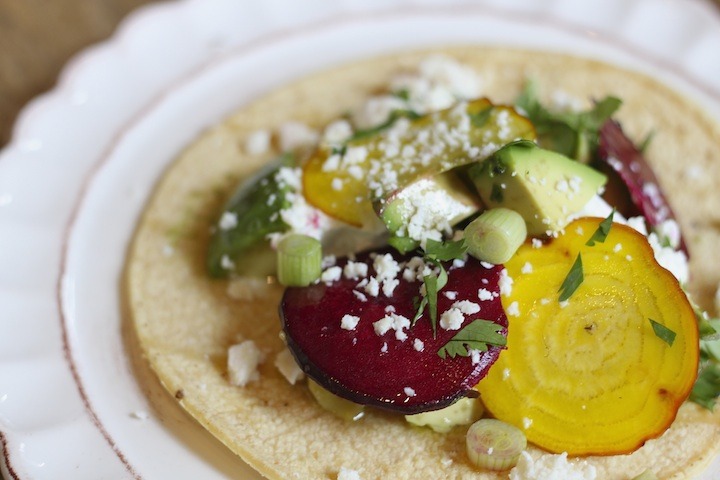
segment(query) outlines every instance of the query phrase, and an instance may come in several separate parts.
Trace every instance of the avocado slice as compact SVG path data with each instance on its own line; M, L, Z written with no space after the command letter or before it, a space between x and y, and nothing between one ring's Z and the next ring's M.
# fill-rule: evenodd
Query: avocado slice
M452 170L423 178L395 192L387 198L374 204L377 213L388 229L391 235L391 244L403 253L417 247L423 239L437 236L436 232L442 233L450 227L476 213L480 208L480 200Z
M469 169L469 174L482 200L489 208L504 207L517 211L526 221L528 234L534 236L557 233L567 224L569 216L580 211L608 180L605 175L585 165L556 152L539 148L535 143L528 141L517 141L509 144L496 152L484 163L475 165Z

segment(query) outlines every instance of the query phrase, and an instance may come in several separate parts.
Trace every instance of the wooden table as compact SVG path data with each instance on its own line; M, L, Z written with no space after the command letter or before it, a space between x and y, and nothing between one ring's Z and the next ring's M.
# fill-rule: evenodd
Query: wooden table
M119 23L130 11L152 0L0 0L0 148L9 141L13 124L19 112L28 101L39 94L52 88L64 64L75 54L85 47L103 40L111 35Z

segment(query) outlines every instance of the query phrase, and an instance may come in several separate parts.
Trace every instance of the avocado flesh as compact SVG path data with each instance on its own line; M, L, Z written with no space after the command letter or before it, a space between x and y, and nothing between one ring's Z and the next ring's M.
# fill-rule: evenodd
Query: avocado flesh
M524 219L527 225L528 234L532 236L551 235L561 230L568 222L568 218L582 209L606 182L607 178L601 173L587 166L558 153L537 147L533 142L519 141L505 146L484 163L473 166L470 170L470 175L482 200L488 208L505 207L517 211Z
M476 213L480 208L480 203L478 197L466 187L453 171L443 173L423 178L394 193L381 204L376 204L379 216L385 224L392 235L419 242L426 238L433 238L434 232L442 233L446 229Z

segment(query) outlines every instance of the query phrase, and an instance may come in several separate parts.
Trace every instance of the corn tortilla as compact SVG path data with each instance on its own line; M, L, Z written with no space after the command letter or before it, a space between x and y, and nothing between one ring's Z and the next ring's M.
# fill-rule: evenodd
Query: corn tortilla
M360 422L347 423L320 409L303 385L290 386L273 365L275 354L285 348L280 340L277 307L283 289L263 281L213 281L203 271L210 226L238 180L254 171L274 155L248 156L241 147L249 134L258 129L273 129L291 118L319 129L382 88L400 71L409 70L436 50L361 61L311 76L263 97L205 133L187 148L162 177L139 223L127 260L125 288L129 319L144 357L162 384L200 424L262 474L272 479L335 479L341 467L358 470L363 479L469 478L480 479L507 478L507 474L479 473L466 459L463 427L443 435L408 425L401 417L374 411ZM547 100L556 89L578 99L600 98L611 93L625 101L617 117L635 141L656 132L647 154L679 219L691 252L691 290L701 305L709 309L720 278L720 252L720 190L712 183L720 179L720 127L685 98L648 77L594 61L556 54L472 47L446 49L442 52L475 69L483 79L483 92L495 102L512 102L529 76L537 80ZM683 405L673 426L664 434L630 455L588 458L602 479L629 479L649 468L663 479L691 478L703 470L720 448L720 408L713 414L693 404ZM229 384L225 365L228 346L244 339L253 340L268 357L260 367L260 380L240 389ZM529 450L535 458L543 453L537 449ZM242 295L228 295L229 289Z

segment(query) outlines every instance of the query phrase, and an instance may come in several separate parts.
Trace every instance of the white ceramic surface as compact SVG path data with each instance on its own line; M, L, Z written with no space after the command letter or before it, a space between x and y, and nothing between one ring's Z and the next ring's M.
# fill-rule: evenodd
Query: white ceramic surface
M56 89L33 102L19 118L11 144L0 154L0 436L3 452L0 469L7 477L21 479L260 478L170 402L153 378L134 366L123 342L119 284L125 251L134 225L155 181L180 149L200 131L259 94L313 71L355 59L394 51L448 44L489 44L519 46L581 54L655 75L701 104L720 121L720 11L702 0L452 0L395 0L291 1L188 0L145 7L130 17L111 40L79 55L65 70ZM703 479L720 478L720 465L717 461Z

